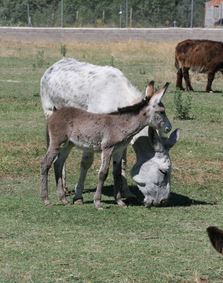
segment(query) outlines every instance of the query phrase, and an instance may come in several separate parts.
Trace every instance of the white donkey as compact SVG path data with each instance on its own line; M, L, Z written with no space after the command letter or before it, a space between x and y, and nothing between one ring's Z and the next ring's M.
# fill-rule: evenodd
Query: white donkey
M58 109L65 106L77 107L95 113L108 113L116 110L120 107L123 107L140 102L144 95L135 88L127 79L120 70L109 66L97 66L83 62L80 62L74 59L69 58L60 60L47 69L41 80L41 99L44 112L47 117L52 114L54 108ZM169 179L161 172L163 167L163 159L158 156L154 160L154 164L160 164L161 171L155 170L159 180L163 179L167 179L166 186L160 186L156 183L150 180L150 175L141 174L139 189L142 189L141 183L143 186L143 193L145 196L145 201L146 205L154 204L158 204L163 200L168 198L170 192ZM93 162L94 152L85 148L82 155L80 176L76 188L76 196L77 202L82 202L82 193L87 172ZM61 152L57 161L54 165L56 170L65 159L69 153L65 150ZM124 157L123 168L123 190L126 194L132 196L125 181L125 159ZM154 173L153 162L147 164L144 159L141 165L143 169ZM134 149L135 151L142 146L140 142L135 144ZM164 131L168 132L172 129L170 123ZM117 162L114 157L113 164ZM149 194L152 198L147 198ZM139 159L136 163L139 165Z
M169 138L160 137L155 129L150 127L146 127L138 134L133 137L132 142L136 155L136 162L131 170L131 174L139 189L143 193L144 197L144 202L145 206L155 205L164 204L166 199L164 197L166 191L166 196L170 193L171 170L172 169L171 160L169 155L169 151L175 144L178 141L180 133L179 129L177 129L171 133ZM145 184L145 179L147 181Z

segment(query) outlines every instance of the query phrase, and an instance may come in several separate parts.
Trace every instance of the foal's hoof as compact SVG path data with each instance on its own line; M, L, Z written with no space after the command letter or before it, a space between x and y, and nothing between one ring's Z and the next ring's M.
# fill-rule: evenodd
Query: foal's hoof
M94 203L97 210L103 210L103 208L101 203L102 202L98 200L94 200Z
M83 205L83 198L79 198L81 199L73 199L73 204L78 205Z
M118 207L119 206L123 208L127 208L127 205L121 200L117 200Z

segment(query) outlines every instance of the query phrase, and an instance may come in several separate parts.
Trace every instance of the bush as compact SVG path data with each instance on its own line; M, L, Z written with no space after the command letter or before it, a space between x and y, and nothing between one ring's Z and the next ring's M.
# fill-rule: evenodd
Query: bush
M67 52L67 48L65 44L63 44L62 46L61 44L60 51L61 55L64 57L65 57Z
M176 115L175 118L183 120L188 120L193 119L193 116L191 116L192 102L192 95L189 93L184 93L184 95L181 93L183 92L177 91L174 96L175 114Z
M44 66L45 62L45 57L44 50L38 50L38 51L35 58L35 62L33 64L33 69L40 68Z

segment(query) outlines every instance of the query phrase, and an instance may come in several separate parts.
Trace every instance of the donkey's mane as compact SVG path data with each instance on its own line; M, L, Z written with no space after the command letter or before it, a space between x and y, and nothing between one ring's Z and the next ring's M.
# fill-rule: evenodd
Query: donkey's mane
M109 113L111 114L116 114L120 113L118 114L131 113L138 113L143 107L147 105L150 99L151 98L146 97L144 98L139 102L133 105L128 106L120 108L118 108L118 110L114 112Z

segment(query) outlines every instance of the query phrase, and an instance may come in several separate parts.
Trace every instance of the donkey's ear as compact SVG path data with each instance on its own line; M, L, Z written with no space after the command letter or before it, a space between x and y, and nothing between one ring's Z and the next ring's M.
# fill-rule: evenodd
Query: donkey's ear
M176 128L178 129L176 129L171 133L169 137L165 142L165 148L169 150L174 146L179 139L180 135L180 129Z
M165 149L164 148L163 144L157 132L154 128L150 127L149 126L148 134L152 145L155 152L161 152Z
M169 83L167 82L162 89L153 95L150 100L150 104L152 105L159 104L168 87L169 85Z
M148 98L150 98L154 95L155 91L155 89L154 84L155 84L153 80L149 82L146 88L145 96Z
M146 184L143 182L143 180L139 174L138 174L134 176L133 175L133 179L137 184L138 185L142 187L145 187Z

